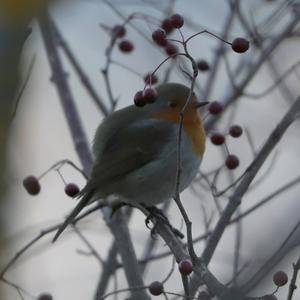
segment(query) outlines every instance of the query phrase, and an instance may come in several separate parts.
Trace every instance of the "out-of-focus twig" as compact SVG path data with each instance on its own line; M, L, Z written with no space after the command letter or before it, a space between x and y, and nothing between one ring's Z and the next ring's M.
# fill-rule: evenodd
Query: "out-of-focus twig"
M47 13L45 15L39 18L40 27L48 56L50 63L52 71L52 81L55 83L67 121L75 146L77 153L82 164L85 173L89 175L92 165L92 155L90 150L88 146L88 142L82 126L80 118L70 89L66 79L66 74L64 70L59 56L54 37L53 29L50 22Z
M54 34L58 44L60 45L73 67L81 81L83 85L84 86L96 105L100 110L104 116L108 116L108 110L104 102L100 97L91 83L90 80L76 59L68 44L67 44L55 23L53 19L51 19L52 26Z
M249 293L253 288L259 284L262 280L274 267L288 252L291 248L289 244L294 235L299 232L300 225L300 221L299 220L296 224L285 239L278 248L264 264L255 273L247 282L243 284L241 288L245 293Z
M242 95L244 90L261 67L267 60L271 54L278 46L288 35L289 33L293 31L296 26L299 22L299 14L294 16L293 16L289 22L284 28L263 50L255 62L251 66L246 75L237 86L237 88L233 88L229 89L230 92L226 95L222 101L224 109L225 108L233 103ZM210 130L218 119L216 118L208 118L205 123L206 130Z
M67 83L55 42L55 38L48 13L46 11L39 19L40 26L53 74L54 82L55 82L66 117L77 151L85 172L89 175L92 165L92 156L86 139L78 112L75 106L73 97ZM122 211L116 212L113 220L109 218L111 212L103 211L108 225L114 235L118 250L123 260L125 273L130 288L134 288L138 286L143 286L143 281L138 269L138 265L133 246L129 233L128 228L122 215L123 215ZM148 295L142 290L132 291L132 299L149 299Z
M294 121L299 115L300 109L300 96L294 103L273 131L256 157L246 170L246 174L240 182L232 196L231 195L230 200L216 226L211 236L210 236L208 244L203 253L202 257L207 264L208 264L222 236L224 231L237 207L239 206L244 195L248 189L253 180L263 164L268 157L271 152L277 144L281 139L287 129Z
M222 56L225 50L225 46L223 42L219 40L219 44L216 50L215 49L216 53L214 56L214 60L207 79L203 95L204 99L208 99L210 96L214 83L216 79ZM235 3L230 7L227 15L221 36L224 40L227 40L229 33L233 23L234 18L236 14L236 6L239 5Z
M10 122L12 122L16 115L19 104L25 89L30 79L35 62L36 57L34 55L31 60L29 66L26 76L24 81L16 98L15 106L10 119Z
M300 269L300 257L299 257L296 263L293 264L293 273L289 286L289 290L287 300L292 300L294 292L295 291L297 287L296 282L298 273Z

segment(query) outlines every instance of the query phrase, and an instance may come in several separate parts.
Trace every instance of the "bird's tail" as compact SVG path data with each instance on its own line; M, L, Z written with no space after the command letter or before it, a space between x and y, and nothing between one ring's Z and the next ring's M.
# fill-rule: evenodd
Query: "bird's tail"
M88 203L91 199L94 193L94 191L93 190L87 191L87 189L85 188L80 192L79 197L82 196L84 196L82 198L70 214L59 228L56 233L52 241L54 243L69 224L73 222L75 218L80 212Z

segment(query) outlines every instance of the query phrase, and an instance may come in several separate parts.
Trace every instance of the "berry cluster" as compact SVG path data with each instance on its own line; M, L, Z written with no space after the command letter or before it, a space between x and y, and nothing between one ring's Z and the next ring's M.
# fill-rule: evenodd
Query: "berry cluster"
M137 91L134 97L134 102L137 107L142 107L146 105L146 104L150 104L155 102L157 95L157 93L155 89L150 87L143 90Z
M204 72L209 71L210 67L206 60L202 59L197 61L197 66L199 71Z
M53 300L53 299L52 295L47 293L42 293L44 294L40 294L37 299L38 300Z
M175 57L175 56L178 52L178 48L172 43L171 43L167 40L167 36L165 30L161 28L157 29L152 33L152 38L155 43L160 46L163 47L167 55L170 56Z
M23 180L23 185L27 192L31 195L35 195L39 194L40 190L41 190L41 186L38 178L32 175L28 176ZM64 190L67 196L74 197L79 194L80 189L79 188L76 184L73 183L69 183L65 185L65 189Z
M191 261L189 259L185 259L181 261L180 261L178 265L178 268L181 274L183 275L187 275L191 274L193 270L193 266Z
M232 170L238 167L239 165L239 160L237 156L233 154L228 154L225 163L228 169ZM222 145L226 142L225 139L225 135L221 133L217 132L214 132L210 137L211 142L215 145L218 146ZM211 103L208 109L209 109L210 114L215 115L217 115L222 112L223 108L221 103L217 101L213 101L215 102L211 102ZM241 136L243 132L242 128L238 125L235 125L231 126L228 133L231 137L236 138L240 137Z
M277 289L287 284L288 282L288 278L287 274L283 271L277 271L273 276L273 283L277 286L276 293ZM277 298L274 294L269 294L265 295L260 299L264 300L277 300Z
M152 282L148 288L150 293L155 296L161 295L164 291L164 288L162 283L158 281L153 281L155 282Z
M157 83L158 82L158 78L155 74L149 73L145 75L144 78L144 82L149 85L153 85Z
M161 28L156 29L152 34L152 38L155 43L160 46L163 47L167 55L171 57L175 57L178 52L178 48L175 44L170 42L167 38L167 34L170 34L174 29L178 29L182 27L184 24L184 18L179 14L174 14L169 18L163 20L161 24Z
M179 272L183 275L187 276L187 275L191 274L193 270L193 266L191 261L189 259L185 259L181 261L180 261L178 265ZM164 288L163 283L158 281L155 281L151 283L148 288L151 295L157 296L162 294L163 292L164 294Z
M129 53L133 51L134 47L133 43L130 40L126 39L122 39L118 44L119 50L124 53ZM117 24L111 30L111 34L114 39L118 39L123 38L126 34L126 29L123 25Z
M237 53L243 53L247 51L249 49L250 45L249 41L243 38L238 38L234 39L231 45L234 52L235 51Z
M41 186L38 179L35 176L31 175L29 176L27 176L23 181L23 185L27 192L31 195L35 195L39 194L40 190L41 190Z

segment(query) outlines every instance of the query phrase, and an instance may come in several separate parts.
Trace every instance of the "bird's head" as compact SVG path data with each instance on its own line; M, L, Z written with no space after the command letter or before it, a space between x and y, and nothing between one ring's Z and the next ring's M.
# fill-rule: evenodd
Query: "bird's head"
M169 83L161 85L157 88L157 94L156 101L152 104L145 106L150 112L153 117L161 119L165 119L171 121L180 122L180 114L187 102L190 94L190 88L181 84L173 83ZM191 122L195 121L199 119L199 108L207 104L209 102L202 102L198 101L196 96L193 92L192 97L187 106L184 112L184 116L185 122Z

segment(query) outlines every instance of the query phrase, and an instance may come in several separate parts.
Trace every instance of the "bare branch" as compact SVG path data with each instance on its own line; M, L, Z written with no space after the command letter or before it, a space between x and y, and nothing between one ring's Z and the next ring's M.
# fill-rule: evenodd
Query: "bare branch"
M250 185L263 164L268 157L271 152L280 140L287 129L294 121L298 117L300 109L300 96L291 107L273 131L260 151L256 157L246 170L246 174L240 182L232 196L231 195L230 200L216 226L212 234L209 239L208 244L204 251L202 255L203 260L208 264L211 259L214 252L222 236L224 231L230 220L233 214L237 208L240 204L244 195L247 191Z

